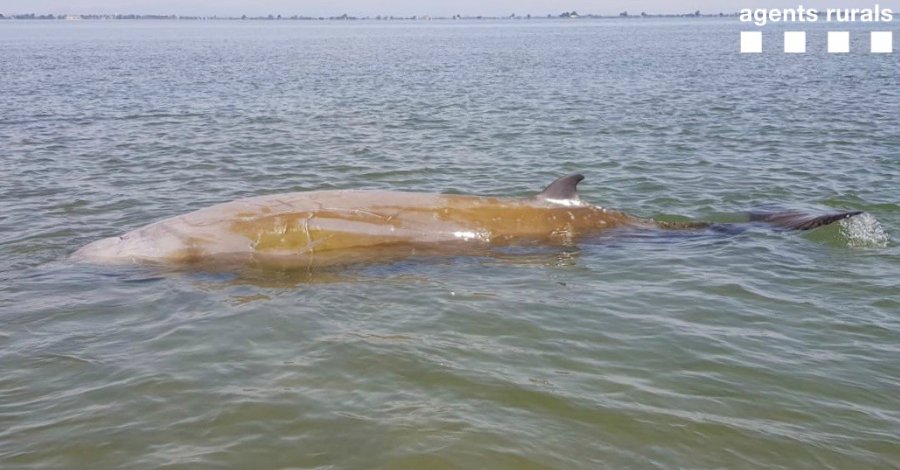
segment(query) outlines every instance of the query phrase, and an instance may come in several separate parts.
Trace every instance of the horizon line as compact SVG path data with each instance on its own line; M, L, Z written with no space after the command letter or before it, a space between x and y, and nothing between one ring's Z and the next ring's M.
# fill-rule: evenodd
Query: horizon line
M6 14L0 11L0 19L13 20L126 20L147 19L164 20L168 19L179 20L327 20L491 20L568 19L594 18L603 19L628 18L679 18L724 17L739 16L739 12L702 13L698 10L687 13L653 13L641 12L635 15L626 11L616 14L604 14L590 13L580 14L574 11L557 14L549 13L543 15L539 14L509 15L430 15L426 14L416 15L350 15L346 13L328 16L321 15L313 16L298 14L287 15L271 13L264 15L189 15L167 14L109 13L12 13Z

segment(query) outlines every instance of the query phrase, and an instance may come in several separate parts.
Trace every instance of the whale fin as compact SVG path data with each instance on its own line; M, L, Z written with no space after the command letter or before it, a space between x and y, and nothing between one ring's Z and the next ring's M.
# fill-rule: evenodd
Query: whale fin
M577 186L585 177L580 174L573 174L556 179L536 197L547 200L578 200L579 196L577 192Z
M820 216L812 216L798 212L760 213L758 212L749 214L751 222L763 222L768 223L776 227L791 230L800 230L804 231L827 225L862 213L862 211L845 212L828 214Z

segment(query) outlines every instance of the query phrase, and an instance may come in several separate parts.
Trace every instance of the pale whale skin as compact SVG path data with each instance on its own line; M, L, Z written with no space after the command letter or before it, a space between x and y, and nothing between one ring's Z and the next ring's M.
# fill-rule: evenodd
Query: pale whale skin
M172 263L183 264L222 261L231 262L263 261L312 266L432 252L458 252L474 247L510 244L527 241L560 243L621 226L673 228L696 228L710 225L705 223L660 223L581 202L575 188L584 177L576 174L557 179L537 196L529 198L486 197L405 192L356 190L299 192L255 197L224 203L153 223L120 236L103 239L84 246L72 255L72 259L100 263ZM843 213L814 218L797 214L780 214L770 222L787 228L811 228L855 214Z
M400 246L418 246L460 243L473 244L510 244L522 239L543 240L563 240L626 224L639 224L639 220L623 213L573 201L565 205L538 198L520 199L380 191L315 191L255 197L217 205L154 223L117 237L106 238L84 246L73 254L74 259L105 263L144 262L187 263L215 259L260 259L295 258L302 262L319 257L338 262L342 251L360 255L360 249L384 248L393 252Z

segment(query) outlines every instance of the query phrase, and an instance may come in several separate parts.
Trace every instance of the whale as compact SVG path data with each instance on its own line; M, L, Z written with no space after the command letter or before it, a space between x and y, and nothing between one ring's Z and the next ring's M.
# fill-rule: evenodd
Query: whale
M616 228L692 230L725 226L702 221L668 222L639 217L584 201L577 192L577 185L585 178L580 173L558 178L532 197L504 197L375 190L327 190L274 194L234 200L155 222L124 234L98 240L81 247L71 255L72 260L104 264L143 263L190 265L215 262L240 263L273 263L278 265L311 267L434 253L463 253L480 248L528 243L569 243ZM764 223L784 230L811 230L861 213L843 212L814 216L798 212L750 213L747 223Z

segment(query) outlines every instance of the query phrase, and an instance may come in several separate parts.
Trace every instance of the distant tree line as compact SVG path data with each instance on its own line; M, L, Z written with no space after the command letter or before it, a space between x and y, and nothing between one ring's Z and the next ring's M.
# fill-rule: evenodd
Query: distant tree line
M422 15L404 16L378 15L374 17L366 16L359 17L345 14L338 16L320 16L316 17L299 15L286 16L271 14L263 16L253 16L243 15L239 17L229 16L198 16L160 15L120 14L111 15L105 14L41 14L30 13L8 15L0 14L0 20L75 20L79 19L90 20L236 20L387 20L466 20L533 19L532 14L522 16L514 13L508 16L466 16L459 14L448 17ZM740 13L730 13L702 14L699 10L691 13L679 14L649 14L643 11L638 15L632 15L625 11L616 16L609 16L590 14L581 15L574 11L561 13L557 15L547 14L546 18L573 19L584 18L665 18L715 17L736 16Z

